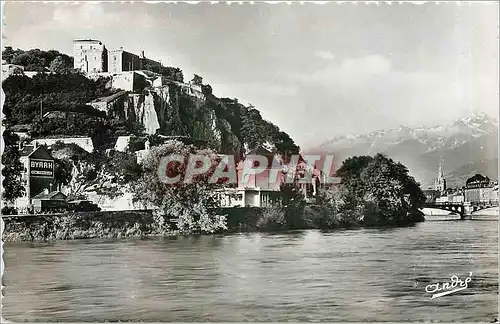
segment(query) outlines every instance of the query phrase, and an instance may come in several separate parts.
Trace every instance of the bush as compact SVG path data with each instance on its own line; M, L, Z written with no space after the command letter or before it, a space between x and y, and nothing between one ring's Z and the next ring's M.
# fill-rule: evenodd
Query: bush
M286 229L285 212L282 207L277 206L265 208L262 212L255 226L260 230L267 230L274 231Z

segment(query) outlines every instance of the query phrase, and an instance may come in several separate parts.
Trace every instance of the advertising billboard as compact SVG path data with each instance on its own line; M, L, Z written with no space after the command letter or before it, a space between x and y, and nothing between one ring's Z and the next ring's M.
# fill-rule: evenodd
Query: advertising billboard
M54 177L54 162L53 160L31 159L30 162L30 177L52 178Z

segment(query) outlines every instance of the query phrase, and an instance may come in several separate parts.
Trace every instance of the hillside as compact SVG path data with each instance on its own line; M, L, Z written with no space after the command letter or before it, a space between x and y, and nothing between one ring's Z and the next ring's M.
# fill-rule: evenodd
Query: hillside
M474 114L468 117L460 119L448 125L414 128L404 127L388 130L383 130L361 135L345 135L334 138L317 147L307 149L308 152L327 152L335 155L338 163L350 156L359 155L372 155L378 152L382 152L408 166L411 172L415 177L425 188L432 184L437 172L439 161L443 160L443 167L449 185L463 185L464 179L476 173L482 173L492 178L497 178L498 174L497 166L498 148L498 121L485 114Z
M247 148L268 142L279 152L290 151L295 154L299 149L289 135L280 131L279 127L263 119L257 109L241 104L235 99L219 98L213 95L210 85L201 83L201 78L196 76L197 85L202 91L193 91L193 84L180 82L183 73L178 68L167 68L168 72L175 71L176 78L170 79L168 75L161 76L165 80L159 87L144 83L140 88L133 91L123 91L112 87L113 83L111 78L100 77L96 79L90 79L74 71L55 72L51 74L40 73L31 78L23 75L12 75L2 83L6 98L3 110L6 117L3 122L6 127L23 125L30 129L30 134L33 138L52 136L91 136L97 150L103 150L113 146L118 135L179 135L207 141L209 146L222 153L241 156ZM47 52L36 50L25 51L18 50L17 56L8 60L15 63L38 62L40 69L53 66L52 61L63 54L56 51L50 51L52 60L41 58L37 60L32 57L45 57ZM91 103L111 97L117 97L105 110L93 107ZM31 59L27 60L19 59L27 56Z

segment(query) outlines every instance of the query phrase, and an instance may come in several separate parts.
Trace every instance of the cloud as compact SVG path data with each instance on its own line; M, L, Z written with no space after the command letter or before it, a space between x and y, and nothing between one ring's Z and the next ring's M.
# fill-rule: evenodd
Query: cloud
M75 4L61 5L56 7L53 12L53 19L48 21L45 27L50 28L115 28L113 27L124 28L132 27L139 28L152 28L159 24L151 15L146 12L142 12L138 15L135 11L127 10L127 4L122 4L122 6L105 6L101 3L97 2L86 2L82 4Z
M312 84L319 84L327 86L334 84L343 87L351 87L359 88L360 85L372 82L383 75L387 75L396 72L392 70L392 64L390 60L380 55L366 55L368 56L354 58L350 57L345 58L339 63L332 61L324 68L317 70L312 73L304 74L300 73L291 75L292 79L300 82Z
M239 95L243 99L249 95L247 99L251 101L251 98L263 97L287 97L296 95L299 89L295 86L266 83L258 83L233 83L229 84L221 83L211 83L212 86L216 95L234 97Z
M374 74L381 74L389 72L392 68L392 64L388 59L383 56L379 55L370 55L360 58L347 58L342 62L341 69L347 72L363 73Z
M87 28L97 27L101 25L105 22L108 24L114 21L112 14L106 13L101 5L97 3L87 3L89 2L76 6L57 6L53 13L53 18L51 22L49 22L47 27L57 27L59 26Z
M334 60L335 56L334 54L328 51L317 51L316 53L315 51L315 56L316 56L325 60Z

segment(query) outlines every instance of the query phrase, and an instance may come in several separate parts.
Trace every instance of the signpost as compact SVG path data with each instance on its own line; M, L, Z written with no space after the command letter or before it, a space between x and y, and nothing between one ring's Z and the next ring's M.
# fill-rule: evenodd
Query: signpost
M31 177L40 178L54 178L54 162L53 160L31 159L30 162L30 175Z

